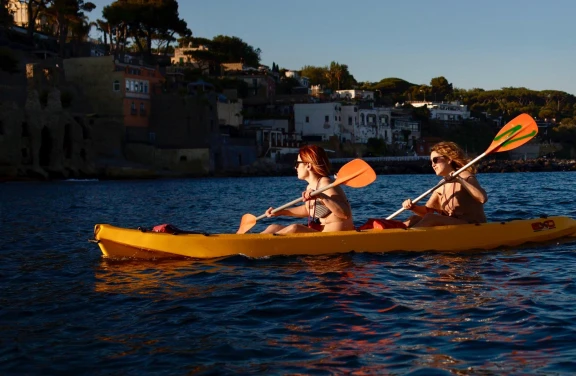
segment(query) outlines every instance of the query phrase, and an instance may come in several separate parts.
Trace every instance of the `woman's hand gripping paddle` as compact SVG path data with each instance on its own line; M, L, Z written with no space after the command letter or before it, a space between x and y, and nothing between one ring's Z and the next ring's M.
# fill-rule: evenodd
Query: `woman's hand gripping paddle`
M514 149L530 141L538 132L538 128L534 119L529 114L521 114L505 125L495 137L493 141L486 151L455 172L452 176L455 177L485 156L494 152L502 152ZM411 201L415 203L428 195L447 182L443 178L438 184L413 200ZM402 208L386 218L388 220L393 218L406 209Z
M376 179L376 175L373 169L364 161L360 159L354 159L341 167L336 176L334 182L311 193L311 196L314 196L336 186L343 184L350 187L357 188L364 187L372 183ZM242 218L237 234L243 234L250 230L255 225L257 221L266 217L266 213L257 217L251 214L245 214ZM279 211L292 206L302 201L302 198L298 198L271 211L275 213Z

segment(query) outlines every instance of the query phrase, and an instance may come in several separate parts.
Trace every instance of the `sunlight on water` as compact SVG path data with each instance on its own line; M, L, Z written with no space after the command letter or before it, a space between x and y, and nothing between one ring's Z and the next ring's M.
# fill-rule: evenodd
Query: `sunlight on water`
M169 222L183 229L223 233L235 232L244 213L260 215L270 206L279 206L298 197L304 185L294 177L103 182L1 183L2 206L0 286L3 292L0 299L0 374L231 374L236 373L319 374L571 374L576 372L574 341L576 237L547 244L462 254L409 253L273 257L254 259L241 256L207 260L115 261L103 259L97 246L88 242L96 222L134 228ZM478 175L488 193L487 216L494 221L537 217L542 214L575 216L576 173L513 173ZM353 207L355 223L360 226L369 217L384 217L398 210L403 199L420 195L439 180L433 175L378 176L377 182L363 189L345 188ZM251 231L260 231L272 221L264 218ZM278 223L293 223L293 219L274 218Z

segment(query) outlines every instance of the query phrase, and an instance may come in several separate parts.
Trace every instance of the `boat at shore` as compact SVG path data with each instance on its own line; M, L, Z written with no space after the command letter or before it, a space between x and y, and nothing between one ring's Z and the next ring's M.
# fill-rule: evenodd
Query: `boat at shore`
M384 253L397 251L414 252L434 251L439 252L464 252L514 247L529 243L542 243L570 236L576 237L576 220L565 216L556 216L504 222L494 222L481 224L455 225L424 228L370 230L321 233L306 233L282 235L266 234L224 234L190 233L171 234L116 227L108 224L96 224L94 230L94 240L106 258L117 259L137 259L150 260L185 257L202 259L241 255L255 258L279 255L313 255L354 252Z

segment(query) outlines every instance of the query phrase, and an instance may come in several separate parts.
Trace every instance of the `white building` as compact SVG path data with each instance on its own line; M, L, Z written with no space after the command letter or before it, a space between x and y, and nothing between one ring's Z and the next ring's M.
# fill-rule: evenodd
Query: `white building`
M366 143L369 138L376 138L383 139L388 144L392 142L391 133L391 108L377 107L376 108L364 109L358 109L358 122L354 129L355 141L357 143Z
M374 93L373 91L361 90L352 89L348 90L337 90L334 95L333 98L349 99L370 100L374 100Z
M219 125L228 125L233 126L239 128L243 122L243 118L242 113L243 107L242 98L235 101L230 101L222 95L217 102L217 110L219 122Z
M341 105L342 111L341 110L342 121L342 132L341 137L343 142L348 141L355 143L356 141L355 133L359 123L359 111L357 105Z
M466 105L462 105L458 102L454 102L450 103L445 103L435 104L430 108L431 118L442 121L460 121L465 120L470 118L470 111L468 110Z
M339 103L330 102L328 103L317 103L295 104L294 109L295 132L303 137L310 136L318 136L322 141L326 141L333 136L341 137L342 133L342 105Z
M298 72L289 70L285 72L285 76L289 78L293 78L297 80L300 84L302 86L308 88L310 87L309 79L306 77L301 77Z
M402 147L407 148L414 146L414 140L418 140L421 136L421 126L419 121L408 119L403 119L399 118L394 120L394 126L391 131L391 139L393 143Z
M444 121L460 121L465 120L470 118L470 112L466 105L462 105L459 101L447 103L428 102L422 101L414 101L409 103L414 107L423 107L425 104L430 111L430 118L435 120Z

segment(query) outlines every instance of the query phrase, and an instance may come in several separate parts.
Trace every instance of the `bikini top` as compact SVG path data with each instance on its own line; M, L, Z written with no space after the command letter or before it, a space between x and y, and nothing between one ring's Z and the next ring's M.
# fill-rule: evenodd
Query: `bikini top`
M330 209L322 203L318 203L318 199L314 199L314 208L312 217L317 218L324 218L331 214L332 213ZM318 180L316 188L317 191L320 180Z
M326 206L323 204L319 204L317 200L315 200L314 216L318 218L324 218L331 214L331 210Z

